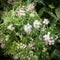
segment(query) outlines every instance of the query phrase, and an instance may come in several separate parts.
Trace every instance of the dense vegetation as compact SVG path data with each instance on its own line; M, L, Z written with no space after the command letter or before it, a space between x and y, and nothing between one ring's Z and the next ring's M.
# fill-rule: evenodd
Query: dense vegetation
M3 59L8 60L60 60L60 0L3 0L5 1L1 0L0 1L0 59L5 60Z

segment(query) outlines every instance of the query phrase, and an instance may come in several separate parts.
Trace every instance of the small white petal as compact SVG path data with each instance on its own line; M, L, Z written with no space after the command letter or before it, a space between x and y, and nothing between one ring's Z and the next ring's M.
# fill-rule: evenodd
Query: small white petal
M32 33L31 32L31 30L32 26L28 23L28 24L24 26L24 31L28 34Z
M50 44L48 45L54 45L54 40L51 40L54 38L50 37L50 32L47 33L47 34L43 36L45 43L46 45Z
M22 8L21 8L17 11L18 15L23 16L27 15L26 14L24 9Z
M41 24L40 21L36 20L35 20L33 24L34 28L38 29L39 28Z
M43 24L48 25L49 24L49 20L48 19L44 19Z
M27 9L28 11L32 11L35 7L35 4L34 3L30 3L32 4L28 5Z
M13 24L12 24L8 26L7 29L12 31L16 28L12 26L14 25Z

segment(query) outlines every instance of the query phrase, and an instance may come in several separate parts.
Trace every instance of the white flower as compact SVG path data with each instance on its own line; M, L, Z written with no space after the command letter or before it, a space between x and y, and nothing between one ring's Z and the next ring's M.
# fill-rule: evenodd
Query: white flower
M43 24L48 25L49 24L49 20L48 19L44 19Z
M27 45L22 43L18 44L17 42L17 48L20 49L18 48L23 49L24 49L28 46Z
M34 28L38 29L39 28L41 24L40 21L36 20L35 20L33 24Z
M19 9L19 13L21 16L25 16L26 15L24 10L22 8L20 11Z
M49 33L43 36L43 37L46 42L47 39L47 41L51 39L50 36L50 32L47 32Z
M34 45L36 44L32 41L30 41L30 43L28 45L29 48L34 49L35 49Z
M28 9L26 10L31 11L35 8L35 4L34 3L30 3L32 4L28 5Z
M22 43L18 44L17 48L20 49L18 48L22 49L25 49L26 47L26 45Z
M31 30L32 26L28 23L28 24L24 26L24 31L28 34L32 33L31 32Z
M24 9L22 8L21 8L17 10L17 14L21 16L25 16L26 14Z
M47 33L47 34L43 36L44 40L46 45L54 45L54 44L55 40L54 42L53 37L50 37L50 32Z
M54 45L55 41L54 40L50 40L49 43L49 45Z
M16 28L12 26L14 25L13 24L12 24L8 26L7 29L12 31Z

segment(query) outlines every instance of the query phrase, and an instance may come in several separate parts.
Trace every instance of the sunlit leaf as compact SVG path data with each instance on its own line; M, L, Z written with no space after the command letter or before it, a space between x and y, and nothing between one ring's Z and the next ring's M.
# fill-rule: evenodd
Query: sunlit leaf
M60 17L60 8L57 8L55 11L56 14L59 19Z
M55 7L55 6L51 4L49 5L48 6L52 9L56 8Z

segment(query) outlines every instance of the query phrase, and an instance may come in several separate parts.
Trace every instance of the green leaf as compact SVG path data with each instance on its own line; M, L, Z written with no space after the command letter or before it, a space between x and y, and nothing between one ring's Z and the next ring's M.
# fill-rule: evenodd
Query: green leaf
M60 18L60 8L56 8L58 9L55 9L55 12L58 18Z
M56 15L52 12L50 11L46 11L49 15L55 19L57 19Z
M58 60L60 59L60 50L55 49L53 53L53 56Z
M56 8L55 7L55 6L51 4L49 5L48 6L52 9Z
M34 2L37 2L42 4L45 5L44 0L34 0Z
M60 43L60 39L58 39L58 43Z
M39 13L40 18L43 14L45 10L45 8L41 8L39 12Z

